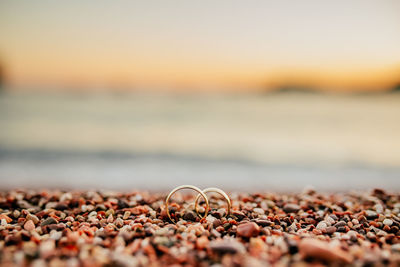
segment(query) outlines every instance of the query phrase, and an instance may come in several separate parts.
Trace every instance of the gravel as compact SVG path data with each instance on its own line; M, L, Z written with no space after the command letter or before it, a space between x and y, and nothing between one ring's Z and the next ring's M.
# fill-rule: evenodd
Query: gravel
M169 221L164 206L165 193L133 192L129 193L102 191L51 191L13 190L0 192L0 266L7 266L178 266L263 266L267 265L282 266L292 265L301 266L310 264L336 266L400 266L400 194L385 192L379 188L369 192L325 194L310 189L298 194L250 193L231 193L232 211L230 216L226 216L225 200L216 198L210 198L211 207L216 207L202 220L193 210L194 196L176 193L170 205L172 215L176 223Z

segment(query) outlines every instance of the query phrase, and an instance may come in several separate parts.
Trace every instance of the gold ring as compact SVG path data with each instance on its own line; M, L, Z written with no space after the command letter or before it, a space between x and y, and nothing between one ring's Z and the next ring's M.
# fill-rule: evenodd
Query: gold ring
M224 197L227 203L228 207L227 212L228 210L227 215L230 215L231 207L231 201L228 195L222 190L218 188L207 188L202 191L204 194L210 192L214 192L219 194ZM195 203L195 209L198 214L199 214L198 209L198 203L200 196L203 196L200 194L196 196ZM209 206L207 202L206 203L209 210Z
M207 197L204 192L195 186L189 185L183 185L175 188L169 193L165 201L165 206L167 214L170 220L173 221L170 214L168 206L169 201L172 195L176 192L183 189L191 189L198 192L200 194L197 196L201 196L205 199L206 205L206 211L204 216L199 216L202 218L206 217L208 213L209 207L209 202Z

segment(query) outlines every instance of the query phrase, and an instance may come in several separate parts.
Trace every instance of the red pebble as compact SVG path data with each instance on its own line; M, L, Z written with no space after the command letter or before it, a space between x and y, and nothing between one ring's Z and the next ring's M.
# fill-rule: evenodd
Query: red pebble
M256 223L252 222L247 222L249 223L245 223L238 225L237 230L237 235L240 236L248 238L256 236L258 236L260 232L260 228Z

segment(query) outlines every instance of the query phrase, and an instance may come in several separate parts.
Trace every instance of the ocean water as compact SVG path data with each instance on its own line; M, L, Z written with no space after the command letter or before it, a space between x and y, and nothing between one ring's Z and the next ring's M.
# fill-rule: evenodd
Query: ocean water
M251 94L105 94L3 92L0 96L0 180L2 188L23 187L83 188L129 190L139 189L166 190L177 185L189 183L202 187L219 186L228 190L285 191L300 190L309 184L321 190L361 190L373 187L379 187L394 190L400 190L400 94L341 95L301 93Z

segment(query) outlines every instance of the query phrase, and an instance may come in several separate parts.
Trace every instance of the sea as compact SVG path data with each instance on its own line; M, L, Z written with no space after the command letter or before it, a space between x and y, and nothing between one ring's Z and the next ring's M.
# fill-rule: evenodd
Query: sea
M98 190L168 190L180 184L192 184L202 188L213 186L232 191L268 191L297 192L310 187L324 191L350 191L369 190L376 187L392 191L400 191L400 93L340 94L300 92L263 93L191 93L101 92L5 91L0 93L0 189L23 188L89 189Z

